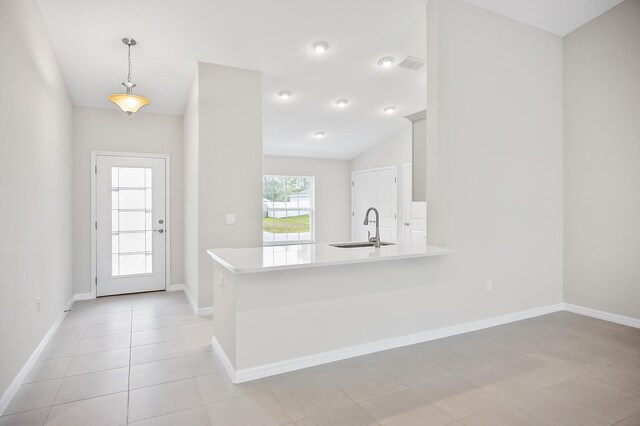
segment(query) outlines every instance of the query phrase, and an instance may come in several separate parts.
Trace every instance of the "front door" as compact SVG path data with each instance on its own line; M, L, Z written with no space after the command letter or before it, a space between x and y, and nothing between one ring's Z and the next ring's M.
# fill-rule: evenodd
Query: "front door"
M96 155L96 236L97 296L101 296L161 290L165 290L165 243L166 233L165 212L166 162L165 158L153 158L101 155Z

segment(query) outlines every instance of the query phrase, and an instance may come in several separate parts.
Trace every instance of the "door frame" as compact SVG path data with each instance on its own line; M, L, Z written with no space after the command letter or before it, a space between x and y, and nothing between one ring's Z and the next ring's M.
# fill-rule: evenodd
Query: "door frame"
M123 152L98 151L91 150L91 165L90 169L91 193L90 200L91 206L90 223L89 223L91 235L91 274L90 278L91 298L97 298L97 289L96 285L97 277L97 230L95 226L97 218L97 168L97 156L103 156L128 157L157 158L165 159L165 290L169 290L170 284L170 268L171 230L172 224L170 214L171 210L170 197L170 185L171 181L170 177L170 154L164 154L141 153Z
M396 207L395 205L396 213L395 212L396 220L396 239L398 239L398 223L397 225L398 217L397 195L398 191L398 165L393 165L391 166L385 166L366 169L356 170L352 170L351 175L351 210L352 214L350 223L351 225L351 236L352 242L355 238L355 231L354 227L355 213L354 209L355 207L355 187L354 183L355 179L355 174L390 170L395 172L396 196Z

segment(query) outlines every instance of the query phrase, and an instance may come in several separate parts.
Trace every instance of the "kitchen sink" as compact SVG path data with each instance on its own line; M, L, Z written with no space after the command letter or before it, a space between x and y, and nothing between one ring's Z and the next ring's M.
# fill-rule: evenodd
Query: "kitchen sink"
M374 247L376 243L372 242L350 242L348 243L344 243L328 244L331 246L339 248L355 248ZM384 246L395 245L394 243L382 242L381 241L380 246Z

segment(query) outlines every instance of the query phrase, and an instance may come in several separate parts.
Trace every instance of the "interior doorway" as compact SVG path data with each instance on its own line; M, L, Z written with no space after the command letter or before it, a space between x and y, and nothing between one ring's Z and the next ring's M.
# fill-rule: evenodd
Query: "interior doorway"
M375 207L379 213L379 222L380 238L384 241L395 241L397 237L397 167L388 167L368 170L356 171L352 173L352 240L357 241L366 241L369 233L374 236L376 222L372 212L368 226L363 224L366 212L369 207Z

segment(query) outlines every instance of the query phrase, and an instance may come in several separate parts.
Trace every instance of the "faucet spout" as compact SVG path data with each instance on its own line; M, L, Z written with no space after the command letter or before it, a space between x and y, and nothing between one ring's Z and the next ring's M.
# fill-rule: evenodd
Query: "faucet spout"
M369 222L369 216L371 211L373 211L375 215L375 219L376 231L375 237L370 237L370 231L369 234L369 242L373 242L376 248L380 248L379 222L379 214L378 210L374 207L370 207L367 211L365 215L365 218L363 224L368 226Z

